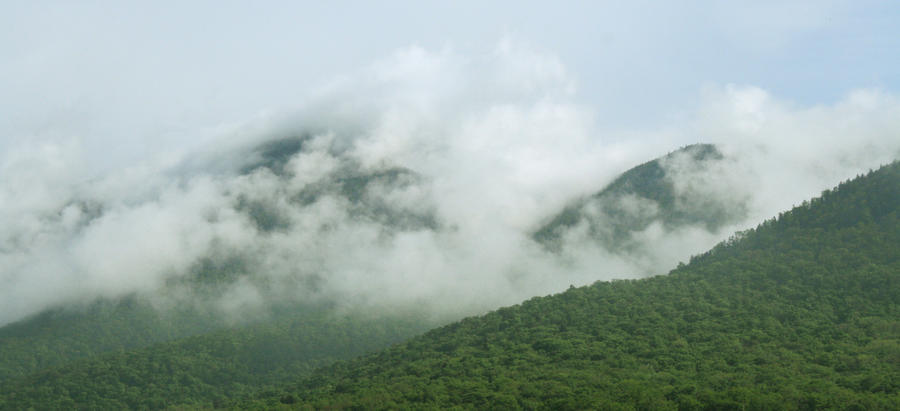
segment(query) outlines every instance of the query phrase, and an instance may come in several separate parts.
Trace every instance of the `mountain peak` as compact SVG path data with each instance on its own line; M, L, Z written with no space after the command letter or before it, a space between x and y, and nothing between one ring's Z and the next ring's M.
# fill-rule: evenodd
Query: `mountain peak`
M574 201L533 233L533 238L550 250L559 251L564 248L567 236L576 235L579 230L586 232L588 237L606 249L613 251L627 251L634 248L632 235L648 228L651 224L658 223L665 229L672 230L687 226L697 226L712 232L745 216L747 206L738 199L720 197L705 190L704 181L716 178L713 172L718 167L727 167L727 159L714 144L694 144L686 146L626 171L597 193Z
M268 394L239 405L243 408L275 408L279 402L304 407L536 409L821 409L853 407L860 409L896 409L898 397L898 342L900 338L896 250L899 246L900 161L841 185L725 243L666 276L598 283L539 298L442 327L385 351L322 370L295 385L295 392Z

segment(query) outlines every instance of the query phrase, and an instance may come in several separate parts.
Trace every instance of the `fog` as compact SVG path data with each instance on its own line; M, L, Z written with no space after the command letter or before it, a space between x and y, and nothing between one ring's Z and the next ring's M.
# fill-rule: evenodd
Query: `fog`
M575 100L576 80L558 58L504 39L490 54L471 56L444 49L404 48L365 67L339 76L305 98L299 108L272 111L213 129L198 130L208 142L197 147L178 147L98 175L86 172L101 153L86 148L82 139L70 137L21 142L1 155L0 176L0 325L51 307L103 297L114 298L137 293L180 304L198 298L188 280L205 261L229 268L216 292L202 300L225 314L249 313L270 301L293 301L372 309L410 308L445 316L470 314L595 281L662 274L738 230L746 229L852 176L896 159L900 151L900 103L894 95L874 89L854 91L833 104L802 106L750 85L709 86L701 90L699 104L665 126L615 131L604 130L592 108ZM714 230L696 225L669 229L656 224L634 234L640 253L610 251L572 230L562 251L549 251L532 240L533 232L570 202L596 192L625 170L695 142L715 143L725 157L710 169L692 172L690 162L672 160L664 164L676 189L699 201L719 201L747 208L740 220ZM634 212L654 213L653 205L633 201Z

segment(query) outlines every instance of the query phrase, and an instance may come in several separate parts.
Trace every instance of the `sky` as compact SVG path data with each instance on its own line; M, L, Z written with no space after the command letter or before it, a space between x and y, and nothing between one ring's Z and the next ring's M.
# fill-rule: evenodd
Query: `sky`
M184 275L202 258L229 253L244 255L278 281L316 282L316 292L293 289L299 297L434 305L434 309L468 313L598 280L662 274L679 262L856 174L896 159L900 151L900 28L900 5L888 1L618 2L263 2L0 2L0 271L0 325L58 304L156 289L169 278ZM730 161L711 178L678 172L678 186L716 198L746 198L747 218L714 233L690 228L673 233L654 226L639 235L649 252L636 258L578 244L564 257L549 255L528 241L528 234L572 200L594 192L631 167L695 142L717 143ZM369 200L392 210L434 216L444 229L391 231L377 220L359 220L353 205L334 195L307 207L294 208L283 196L331 180L347 170L375 171L402 166L423 178L404 187L378 187ZM288 176L236 173L258 144L291 133L312 133L315 142L289 161ZM260 232L239 208L249 197L291 222L283 232ZM223 310L241 310L271 296L255 285L239 283L219 302Z
M664 124L698 103L700 91L708 85L754 85L787 100L808 105L833 103L859 87L893 91L900 87L900 30L896 27L900 6L889 1L612 2L451 2L264 2L250 6L245 2L6 2L0 8L0 112L0 150L21 141L75 134L86 141L89 150L111 154L103 163L119 164L198 139L196 130L214 128L268 111L295 107L322 85L406 47L417 46L434 51L447 49L471 58L491 52L498 42L508 38L560 60L573 79L576 99L590 106L603 128L638 128Z

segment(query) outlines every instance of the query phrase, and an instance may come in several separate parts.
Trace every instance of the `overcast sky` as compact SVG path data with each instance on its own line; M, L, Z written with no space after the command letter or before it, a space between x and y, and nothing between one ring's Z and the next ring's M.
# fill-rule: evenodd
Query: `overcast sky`
M173 276L187 275L198 261L216 255L245 255L258 276L274 279L320 278L320 291L301 289L287 298L329 298L385 304L432 304L437 311L468 313L605 279L662 274L687 258L846 179L900 157L900 3L867 1L503 2L199 2L13 2L0 0L0 325L59 304L154 290ZM533 230L576 198L594 193L627 169L697 141L717 144L729 159L713 172L696 176L673 169L673 182L694 197L742 200L748 211L745 219L713 232L695 226L669 231L656 224L636 234L642 253L622 257L574 236L572 255L556 256L530 241ZM389 235L375 222L354 217L355 206L337 196L299 207L289 199L305 187L330 181L351 165L364 172L402 166L425 178L410 187L377 187L366 193L397 210L435 216L447 229L416 229ZM290 179L268 173L232 174L254 155L251 148L267 139L311 133L316 138L290 161ZM285 232L259 232L240 204L250 198L281 214L290 223ZM223 301L238 311L265 295L253 286L238 282ZM654 211L655 204L632 203L636 212Z
M668 123L696 105L704 87L732 84L757 86L782 99L804 105L830 104L858 87L895 92L900 85L900 6L896 1L838 1L542 2L513 1L245 2L1 1L0 11L0 149L5 150L24 141L78 137L90 152L103 152L103 164L128 162L173 145L192 145L220 125L244 121L262 112L279 111L299 106L312 92L345 75L404 48L416 45L433 52L447 51L472 58L491 52L505 39L557 58L574 83L574 99L590 107L601 128L646 128Z

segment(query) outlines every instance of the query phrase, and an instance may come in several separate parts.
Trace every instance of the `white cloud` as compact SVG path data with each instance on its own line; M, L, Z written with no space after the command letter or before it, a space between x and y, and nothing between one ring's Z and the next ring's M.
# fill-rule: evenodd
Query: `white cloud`
M0 159L0 220L6 228L0 238L0 324L57 304L75 300L156 290L170 278L185 277L204 256L229 255L247 259L249 267L214 305L224 312L249 310L270 298L292 298L307 301L337 299L344 303L379 307L412 306L446 315L471 313L598 280L663 273L693 253L701 252L736 229L746 228L857 173L898 157L900 104L892 94L875 90L856 91L833 105L803 106L752 86L709 87L685 120L657 129L627 130L617 134L601 131L591 108L574 101L574 80L557 58L504 40L495 53L473 56L442 49L434 53L422 47L407 48L327 86L299 110L261 117L239 127L225 127L206 153L169 154L116 170L93 180L79 170L97 154L83 151L77 141L29 145L5 152ZM675 177L679 191L750 200L749 219L716 233L690 227L670 231L653 224L634 237L648 248L639 255L618 255L581 240L561 256L546 252L529 240L531 231L573 198L595 192L626 169L697 140L719 143L730 160L710 176ZM278 137L311 134L302 151L285 162L287 174L262 169L243 175L237 172L252 160L255 145ZM341 173L365 173L401 166L417 174L400 186L374 181L367 188L364 210L341 195ZM379 211L435 219L433 223L391 228ZM259 218L273 218L273 229L264 231L246 208L258 205ZM304 189L321 190L308 204L296 198Z

